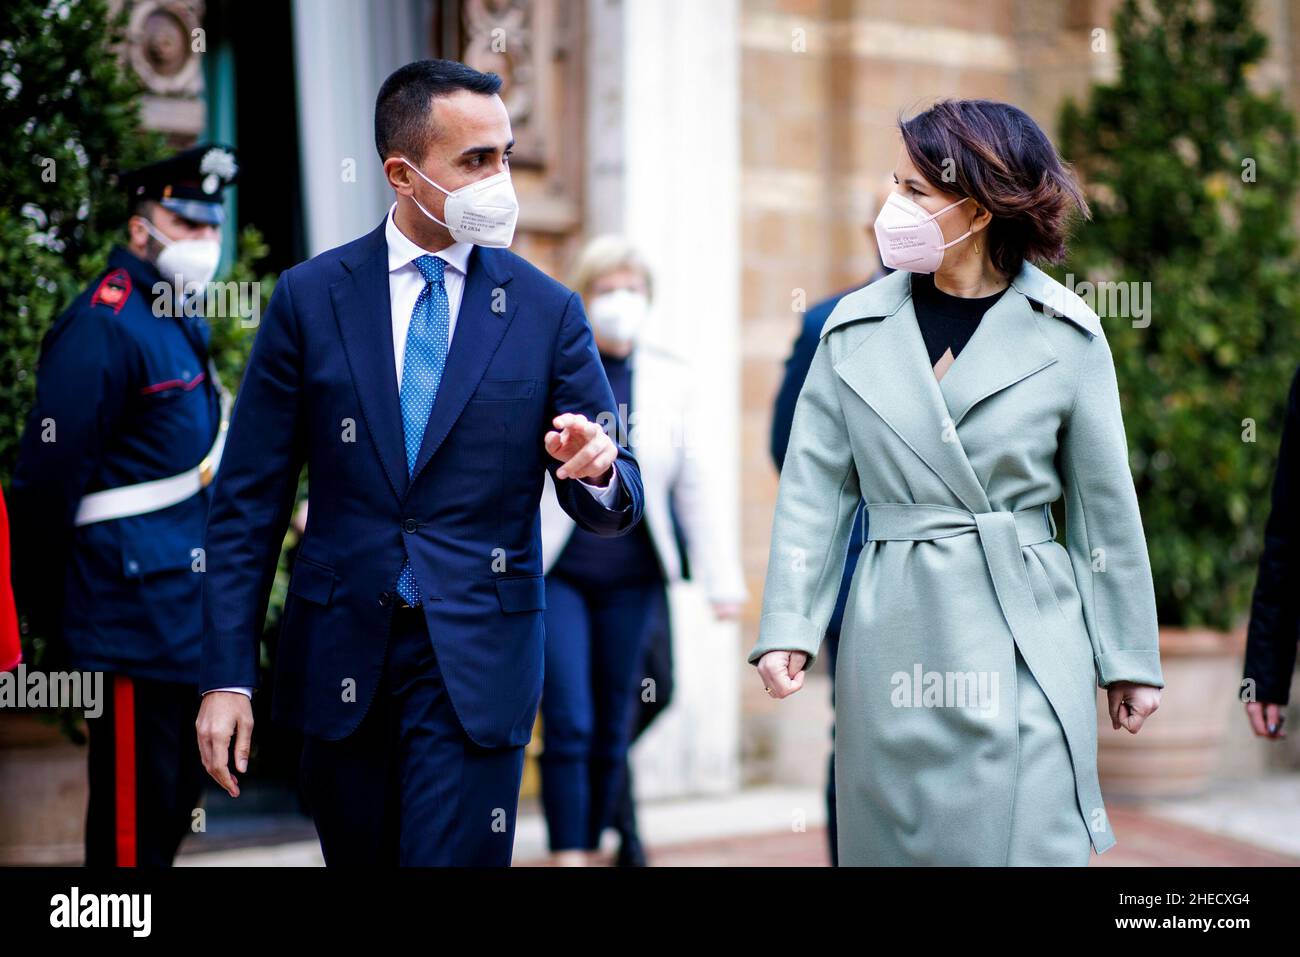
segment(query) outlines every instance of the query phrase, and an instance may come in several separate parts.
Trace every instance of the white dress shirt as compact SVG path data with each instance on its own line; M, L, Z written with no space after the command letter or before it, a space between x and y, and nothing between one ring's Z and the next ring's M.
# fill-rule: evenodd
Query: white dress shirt
M457 242L440 251L432 252L419 246L404 234L395 223L396 201L388 212L385 233L388 250L389 286L395 368L399 390L401 381L407 336L415 304L425 285L423 276L414 262L419 256L432 255L444 260L444 285L448 299L449 317L448 347L450 351L464 289L468 263L473 247L471 243ZM616 468L608 485L603 487L595 486L582 479L577 481L603 505L610 508L618 493L618 474ZM238 691L251 697L252 689L245 687L209 689L215 691Z
M388 250L389 286L395 366L399 391L402 377L406 341L415 304L425 285L425 281L414 261L423 255L433 255L445 261L444 284L448 300L450 322L448 334L449 347L455 332L468 264L473 244L457 242L437 253L430 253L405 236L395 224L394 215L396 206L395 202L387 217L385 231Z
M449 351L453 341L466 278L468 260L473 248L471 243L457 242L439 252L431 252L419 246L402 232L395 223L396 201L390 208L386 221L385 232L388 249L390 301L394 349L394 357L399 393L408 330L416 302L425 285L425 281L414 261L423 255L433 255L445 261L444 284L447 295L450 319L448 337ZM615 500L618 486L616 469L609 484L603 488L578 480L602 504L608 507Z

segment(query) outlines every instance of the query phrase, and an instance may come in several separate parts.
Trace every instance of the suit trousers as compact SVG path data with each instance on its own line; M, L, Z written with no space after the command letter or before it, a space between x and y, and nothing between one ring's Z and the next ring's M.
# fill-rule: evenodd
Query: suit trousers
M449 697L422 609L399 606L394 612L382 680L363 722L351 736L335 741L306 736L300 763L303 787L315 823L327 866L510 866L524 756L524 746L485 748L474 743L464 731Z

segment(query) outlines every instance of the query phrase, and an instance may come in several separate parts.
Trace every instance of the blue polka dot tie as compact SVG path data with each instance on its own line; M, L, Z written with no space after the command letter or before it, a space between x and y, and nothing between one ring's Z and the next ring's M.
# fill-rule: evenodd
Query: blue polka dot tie
M412 313L405 346L400 394L408 475L413 473L429 417L436 397L449 349L450 311L444 280L444 261L436 256L424 255L413 260L425 281ZM422 603L419 590L408 560L403 563L397 584L397 593L412 607Z

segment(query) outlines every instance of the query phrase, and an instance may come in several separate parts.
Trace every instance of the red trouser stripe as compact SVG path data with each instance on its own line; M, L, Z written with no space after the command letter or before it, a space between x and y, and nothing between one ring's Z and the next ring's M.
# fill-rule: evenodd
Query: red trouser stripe
M121 867L135 867L137 862L136 798L136 770L134 692L132 680L126 675L114 675L115 799L116 864Z

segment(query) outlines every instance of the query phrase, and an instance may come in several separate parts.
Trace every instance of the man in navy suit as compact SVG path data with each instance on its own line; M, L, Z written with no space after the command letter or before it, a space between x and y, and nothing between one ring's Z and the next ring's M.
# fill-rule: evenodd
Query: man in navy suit
M305 733L301 773L327 864L506 865L510 863L522 764L542 689L545 596L537 512L547 468L567 513L584 528L609 537L627 533L642 516L642 489L637 460L597 423L615 407L579 297L506 250L518 212L508 170L513 137L498 78L450 61L426 60L403 66L383 83L376 104L376 145L396 201L384 221L368 235L284 272L264 316L239 395L207 526L202 703L196 727L206 769L234 797L240 792L231 768L247 770L262 618L301 468L308 464L310 511L284 608L272 715Z

